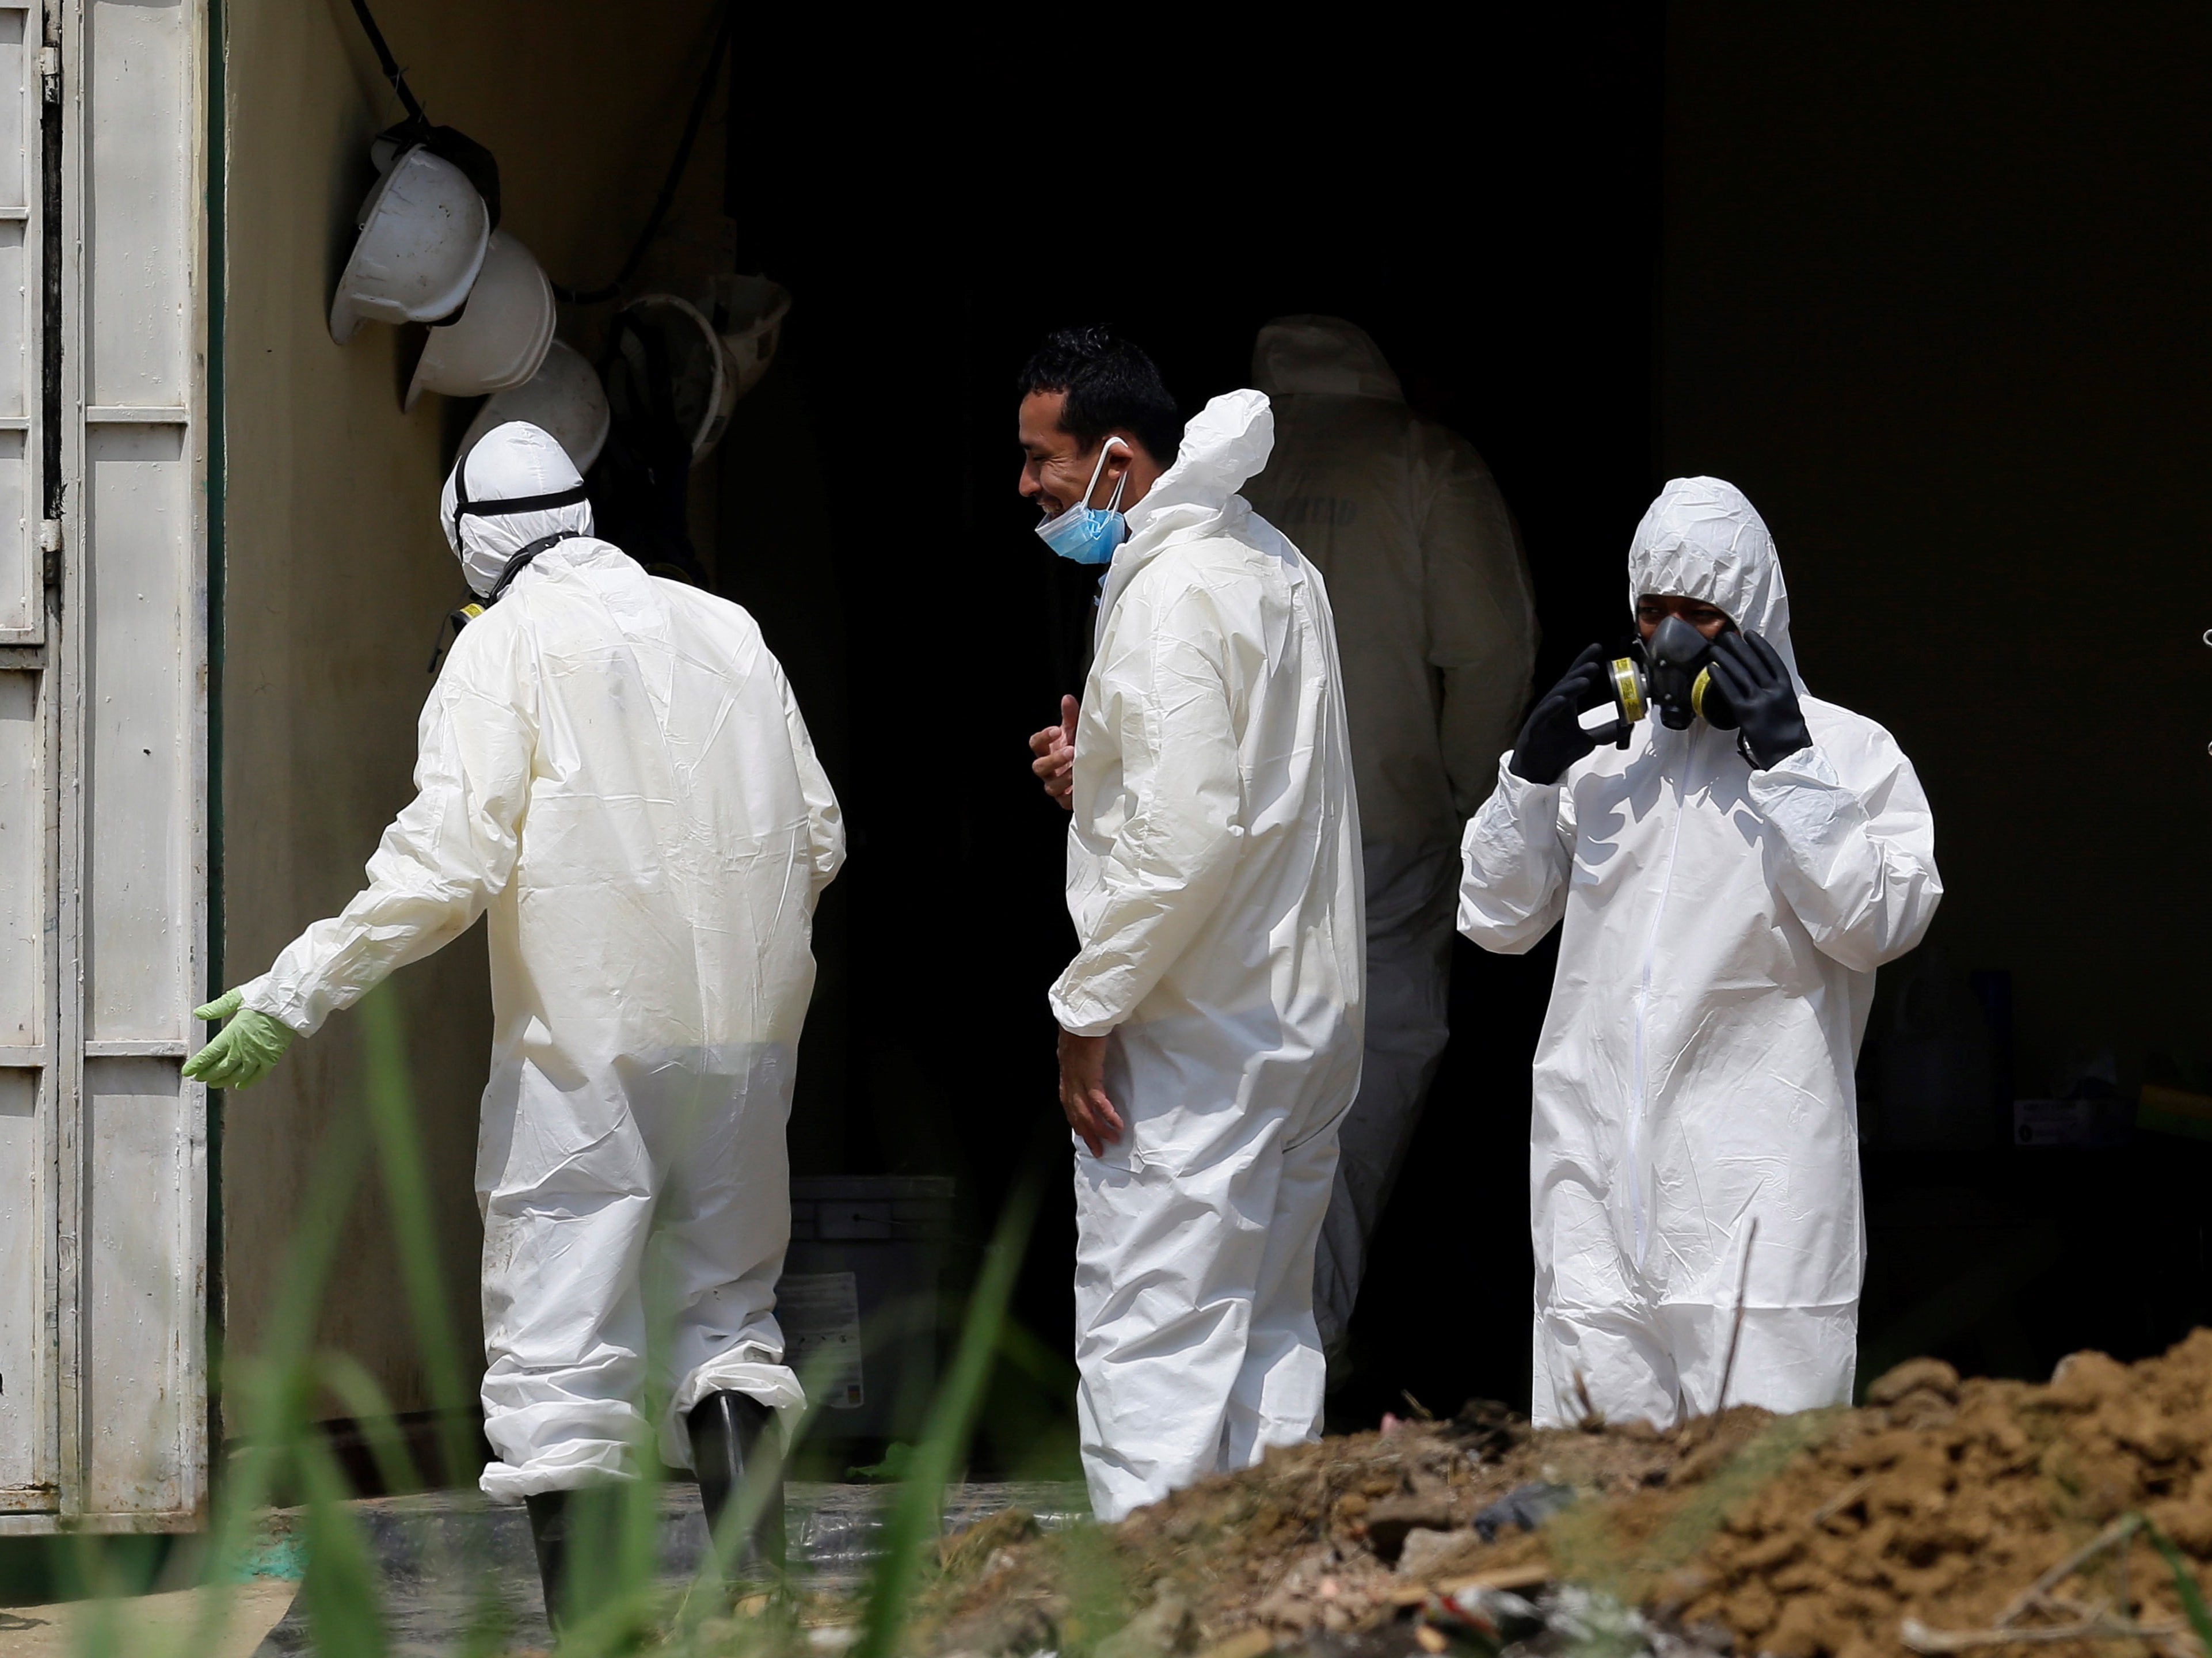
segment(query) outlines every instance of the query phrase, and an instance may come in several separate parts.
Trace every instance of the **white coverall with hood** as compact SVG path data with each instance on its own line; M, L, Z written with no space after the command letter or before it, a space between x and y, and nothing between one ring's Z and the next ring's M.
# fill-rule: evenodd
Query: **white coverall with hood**
M1311 1305L1314 1246L1334 1173L1336 1126L1358 1086L1364 979L1358 827L1332 619L1322 578L1235 491L1267 460L1273 424L1266 398L1247 390L1216 398L1188 426L1176 461L1127 515L1129 534L1109 568L1075 743L1066 893L1081 948L1049 993L1058 1023L1077 1035L1111 1035L1104 1079L1127 1129L1098 1158L1076 1144L1078 1403L1082 1451L1094 1512L1109 1521L1216 1470L1249 1466L1268 1446L1313 1438L1319 1428L1324 1370Z
M514 515L463 517L456 546L474 590L486 594L518 549L562 532L457 638L421 717L416 797L384 833L363 889L337 917L309 927L244 994L245 1003L307 1035L395 969L447 943L488 911L495 1029L476 1176L483 1221L484 1427L497 1455L481 1477L487 1495L506 1502L632 1472L644 1397L662 1395L661 1453L671 1466L690 1466L683 1414L711 1392L733 1390L786 1410L803 1403L772 1309L789 1228L786 1131L797 1043L813 982L811 914L844 855L839 810L781 672L748 613L725 600L656 577L592 534L589 505L580 503ZM463 459L471 500L556 494L580 483L566 454L538 427L511 422L488 433ZM454 483L448 479L441 515L453 536ZM647 1375L648 1347L665 1374Z
M1460 928L1484 948L1517 954L1562 926L1555 988L1534 1061L1531 1186L1535 1283L1532 1413L1540 1426L1581 1417L1577 1377L1605 1417L1660 1424L1717 1409L1741 1282L1745 1314L1727 1399L1787 1412L1849 1400L1864 1255L1853 1071L1878 968L1922 938L1941 898L1929 809L1912 767L1887 731L1861 716L1804 694L1790 641L1787 593L1769 531L1742 493L1722 480L1694 477L1668 483L1636 530L1629 558L1629 595L1680 594L1710 602L1775 647L1797 685L1811 744L1762 771L1741 756L1735 734L1698 721L1679 732L1645 718L1624 752L1605 742L1547 788L1501 768L1495 790L1466 828Z
M1257 511L1291 538L1327 582L1335 613L1364 844L1368 969L1364 1058L1359 1095L1340 1128L1337 1179L1316 1254L1316 1310L1324 1346L1334 1346L1349 1325L1374 1230L1389 1199L1448 1036L1447 1006L1461 830L1491 786L1498 753L1509 746L1528 701L1538 634L1528 572L1514 521L1483 460L1463 438L1410 411L1389 363L1364 330L1338 317L1292 315L1262 327L1255 343L1253 373L1276 413L1276 442L1265 470L1244 489Z

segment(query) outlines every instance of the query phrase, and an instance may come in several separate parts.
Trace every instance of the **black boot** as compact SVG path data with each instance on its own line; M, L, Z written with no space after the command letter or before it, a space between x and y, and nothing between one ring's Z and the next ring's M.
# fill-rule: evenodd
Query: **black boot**
M568 1491L555 1490L525 1497L540 1574L548 1626L557 1636L561 1627L561 1612L565 1609L568 1592L567 1565L569 1527Z
M774 1410L749 1396L731 1391L712 1393L688 1413L686 1419L703 1509L719 1545L727 1543L721 1534L725 1513L736 1498L750 1470L778 1455L781 1447L763 1442L773 1430ZM783 1578L786 1548L782 1483L779 1469L750 1534L730 1555L733 1581L775 1583Z

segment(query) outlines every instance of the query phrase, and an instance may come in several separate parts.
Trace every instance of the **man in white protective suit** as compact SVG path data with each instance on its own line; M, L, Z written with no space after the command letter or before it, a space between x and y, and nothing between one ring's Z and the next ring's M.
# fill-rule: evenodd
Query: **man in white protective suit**
M483 1220L484 1429L496 1454L480 1482L494 1500L527 1499L552 1614L565 1574L572 1490L635 1475L647 1393L666 1390L659 1453L669 1466L696 1469L708 1515L720 1516L775 1412L803 1404L773 1311L790 1225L786 1135L796 1047L813 983L810 918L844 854L839 809L781 671L746 612L705 592L653 576L593 531L581 479L555 439L520 421L495 427L466 453L445 485L441 519L483 610L457 637L421 717L416 797L386 831L363 889L336 918L313 924L259 977L199 1012L231 1021L186 1070L216 1087L243 1087L388 974L453 940L488 911L495 1032L476 1177ZM724 1545L771 1570L781 1545L781 1502L772 1490L757 1534Z
M1321 577L1236 491L1266 463L1273 433L1267 399L1249 390L1218 396L1174 440L1175 407L1148 358L1100 330L1054 335L1022 375L1023 492L1043 506L1040 534L1062 555L1105 565L1096 651L1074 727L1066 899L1080 948L1049 993L1060 1037L1061 1103L1075 1135L1077 1353L1081 1448L1094 1511L1109 1521L1212 1472L1252 1465L1269 1447L1316 1436L1325 1371L1311 1305L1314 1246L1334 1173L1336 1128L1358 1085L1364 979L1358 830L1332 618Z
M1359 1095L1341 1125L1336 1182L1317 1251L1315 1301L1324 1350L1334 1351L1346 1333L1375 1230L1395 1186L1445 1044L1460 831L1491 787L1497 763L1528 703L1538 635L1528 573L1514 522L1482 457L1462 437L1409 410L1391 366L1363 329L1334 316L1286 316L1263 326L1255 344L1253 375L1276 413L1276 442L1264 471L1243 491L1260 514L1290 537L1326 580L1335 613L1363 838L1367 964L1364 1052Z
M1929 809L1911 765L1886 729L1805 692L1790 645L1787 594L1769 530L1740 491L1716 479L1669 482L1635 530L1627 586L1658 712L1632 725L1626 747L1595 743L1579 715L1610 701L1607 653L1593 645L1530 715L1464 838L1460 929L1487 949L1520 953L1562 926L1554 992L1534 1061L1531 1182L1535 1278L1532 1411L1540 1426L1576 1421L1586 1410L1661 1424L1744 1402L1784 1412L1849 1401L1864 1255L1853 1071L1878 968L1920 941L1941 899Z

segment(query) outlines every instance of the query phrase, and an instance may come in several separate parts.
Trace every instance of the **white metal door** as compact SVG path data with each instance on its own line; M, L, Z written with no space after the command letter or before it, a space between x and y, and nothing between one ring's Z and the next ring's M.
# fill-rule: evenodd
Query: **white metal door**
M179 1076L202 976L205 881L204 0L45 0L45 11L0 2L0 1531L161 1528L192 1523L207 1488L205 1097Z

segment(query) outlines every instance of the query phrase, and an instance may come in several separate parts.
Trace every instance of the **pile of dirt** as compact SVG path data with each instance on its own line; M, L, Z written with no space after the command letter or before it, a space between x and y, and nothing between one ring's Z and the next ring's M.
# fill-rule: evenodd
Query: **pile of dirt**
M2046 1385L1960 1380L1940 1361L1914 1360L1875 1383L1867 1406L1777 1417L1744 1407L1662 1435L1642 1423L1535 1432L1493 1407L1273 1452L1260 1467L1206 1481L1115 1526L1039 1537L1018 1513L951 1539L919 1631L924 1649L983 1655L1097 1650L1104 1658L1212 1650L1240 1658L1324 1631L1338 1637L1425 1621L1445 1627L1471 1591L1582 1583L1643 1611L1648 1627L1706 1649L1790 1658L1872 1658L1916 1647L2024 1658L2029 1648L2123 1638L2195 1658L2170 1570L2136 1534L2139 1514L2194 1562L2212 1559L2212 1331L2200 1331L2163 1356L2126 1367L2099 1353L2075 1355ZM2030 1595L2039 1577L2087 1548L2078 1567ZM1442 1649L1435 1630L1418 1629L1423 1648Z

